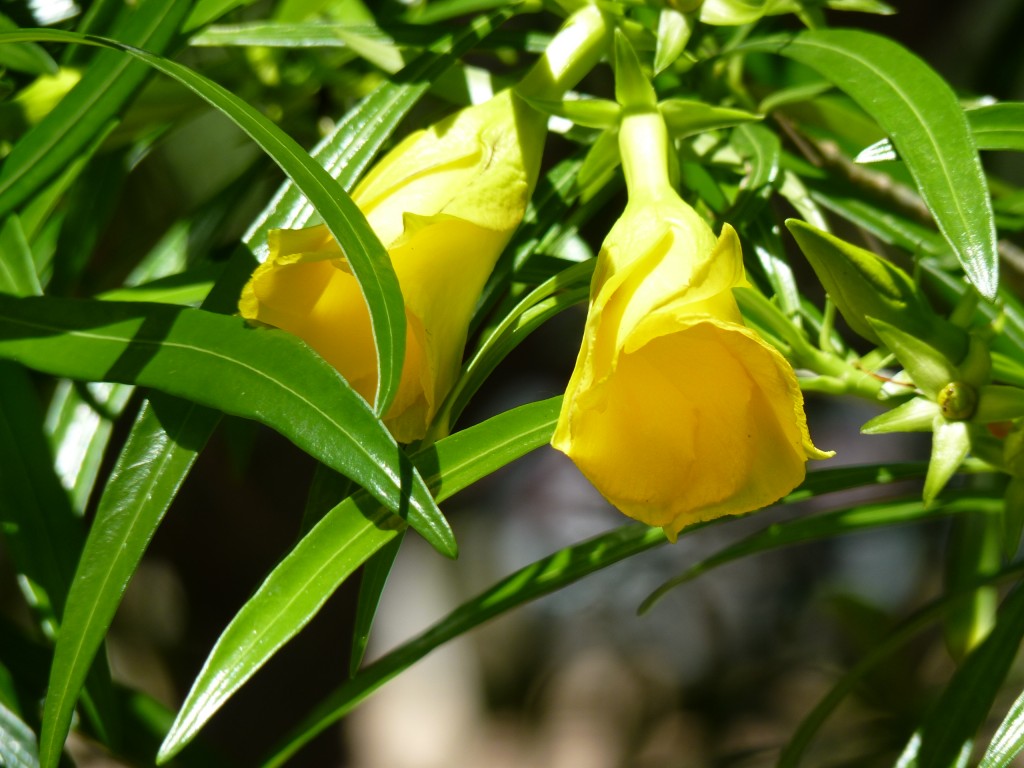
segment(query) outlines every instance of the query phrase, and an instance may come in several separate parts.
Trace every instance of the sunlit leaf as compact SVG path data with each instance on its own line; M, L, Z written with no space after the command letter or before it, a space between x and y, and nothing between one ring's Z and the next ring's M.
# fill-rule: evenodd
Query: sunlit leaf
M972 283L985 297L994 298L998 287L998 261L994 216L985 178L967 120L951 87L924 62L892 40L863 31L826 29L761 40L745 45L748 50L771 51L809 65L848 94L883 127L918 184L921 194Z

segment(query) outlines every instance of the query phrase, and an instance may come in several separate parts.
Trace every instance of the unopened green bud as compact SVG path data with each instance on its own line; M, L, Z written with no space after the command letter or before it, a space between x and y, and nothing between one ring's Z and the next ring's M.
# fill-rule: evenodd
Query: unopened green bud
M954 365L962 360L967 352L967 334L935 313L908 274L898 267L868 250L855 246L799 220L789 219L786 224L831 298L853 331L875 344L883 343L868 318L879 320L921 340L938 351Z
M978 397L976 389L968 383L961 381L955 381L948 384L938 393L937 400L942 416L951 421L961 421L969 419L973 416L978 402Z

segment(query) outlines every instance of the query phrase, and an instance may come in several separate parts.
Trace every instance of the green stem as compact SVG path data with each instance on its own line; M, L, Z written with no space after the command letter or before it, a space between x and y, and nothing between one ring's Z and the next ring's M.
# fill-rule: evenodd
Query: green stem
M669 135L663 118L657 109L647 111L627 112L622 118L619 135L619 146L628 194L631 201L655 200L666 195L677 196L669 176Z
M558 100L581 80L600 60L608 48L613 30L613 22L595 5L588 5L573 14L552 40L540 58L521 81L513 88L518 95L533 100Z

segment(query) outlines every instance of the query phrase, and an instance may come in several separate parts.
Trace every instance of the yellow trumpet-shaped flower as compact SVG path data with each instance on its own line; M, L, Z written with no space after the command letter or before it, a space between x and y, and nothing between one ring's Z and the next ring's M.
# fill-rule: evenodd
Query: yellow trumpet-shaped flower
M457 376L472 311L493 266L521 220L536 181L547 121L508 89L484 103L463 110L428 129L410 135L376 165L351 195L388 251L405 300L407 331L405 360L398 394L383 420L398 440L406 442L423 437L431 420ZM305 340L334 366L365 399L372 401L377 384L376 356L368 314L357 282L331 233L323 225L302 230L276 230L269 234L270 255L244 288L239 306L242 316L286 330Z
M741 249L736 233L727 223L717 239L708 224L673 191L665 174L664 122L657 112L624 117L620 140L630 196L626 209L608 235L598 256L583 344L567 390L552 445L569 456L598 490L627 516L664 529L671 539L690 523L756 510L779 499L804 480L806 459L830 456L814 447L809 436L801 393L793 369L781 354L744 325L731 289L745 283Z
M378 163L356 188L351 196L388 252L405 301L407 328L405 357L398 392L383 420L400 443L422 438L457 377L471 316L489 274L522 218L537 178L548 118L530 107L520 95L542 100L555 98L580 79L602 56L610 35L610 22L598 7L587 5L572 15L525 78L515 89L503 91L484 103L463 110L433 126L410 135ZM365 399L372 401L377 385L376 356L368 311L350 267L325 226L299 230L279 230L269 233L269 259L255 271L242 293L239 308L243 317L278 327L301 337L333 365Z

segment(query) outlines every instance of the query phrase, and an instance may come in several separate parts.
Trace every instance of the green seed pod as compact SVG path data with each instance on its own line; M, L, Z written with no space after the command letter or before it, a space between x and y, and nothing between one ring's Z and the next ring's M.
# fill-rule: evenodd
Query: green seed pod
M937 402L943 417L951 421L961 421L969 419L973 416L978 402L977 390L971 385L961 381L955 381L948 384L938 393Z

